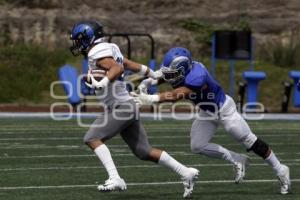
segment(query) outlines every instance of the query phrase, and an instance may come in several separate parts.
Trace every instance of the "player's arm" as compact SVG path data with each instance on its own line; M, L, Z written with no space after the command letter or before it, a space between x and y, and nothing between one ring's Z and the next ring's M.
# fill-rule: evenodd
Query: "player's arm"
M143 65L133 61L126 58L124 58L123 63L125 68L130 70L134 72L139 72L143 69L142 68ZM145 72L148 72L149 74L149 70L150 70L146 65L145 68Z
M144 76L150 77L155 79L160 78L161 74L159 71L155 72L151 69L145 65L135 62L126 58L124 58L123 63L125 68Z
M124 69L122 65L118 63L111 57L106 57L104 58L98 59L96 62L96 66L102 69L108 70L107 71L106 76L100 81L95 80L95 79L92 74L88 74L88 76L90 76L92 84L87 83L85 84L91 88L95 88L100 89L107 87L109 83L113 81L119 77L123 73Z
M183 86L175 89L171 91L168 91L161 93L158 94L159 98L159 102L172 101L177 101L186 97L193 93L193 91L192 90L188 88Z
M154 103L172 101L176 101L184 98L189 95L193 93L193 91L192 90L188 88L183 86L184 87L180 87L171 91L168 91L161 93L153 95L142 94L134 96L135 100L141 104L150 104Z
M164 83L164 79L162 78L155 79L151 78L146 78L148 79L145 79L139 84L137 88L140 94L141 93L147 93L147 91L150 87L154 85L158 85Z
M112 57L105 57L107 58L98 59L96 65L97 67L106 69L107 71L106 77L110 80L108 81L113 81L119 77L120 76L121 76L124 71L124 67L120 64L115 61Z

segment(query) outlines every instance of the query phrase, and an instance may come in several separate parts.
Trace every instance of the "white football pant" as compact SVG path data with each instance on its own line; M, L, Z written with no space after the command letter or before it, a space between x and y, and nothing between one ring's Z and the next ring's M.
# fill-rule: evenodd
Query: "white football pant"
M203 154L209 157L219 158L234 162L230 158L234 158L239 155L225 148L218 144L210 143L211 138L213 137L219 124L223 125L227 133L231 135L236 141L244 145L246 149L250 149L252 145L253 145L257 138L252 132L246 122L242 117L237 111L235 102L230 96L226 95L226 99L224 103L219 112L214 114L206 111L201 110L198 115L198 116L194 121L191 128L191 149L193 153L198 153Z

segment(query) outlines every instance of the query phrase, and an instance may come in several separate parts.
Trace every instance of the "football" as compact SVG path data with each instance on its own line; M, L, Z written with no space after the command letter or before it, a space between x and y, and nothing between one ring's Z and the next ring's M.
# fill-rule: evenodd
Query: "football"
M101 69L97 69L95 70L91 70L91 73L95 79L95 80L100 81L106 76L107 72L107 70ZM91 83L91 78L89 74L86 74L83 78L85 82L89 83L90 85Z

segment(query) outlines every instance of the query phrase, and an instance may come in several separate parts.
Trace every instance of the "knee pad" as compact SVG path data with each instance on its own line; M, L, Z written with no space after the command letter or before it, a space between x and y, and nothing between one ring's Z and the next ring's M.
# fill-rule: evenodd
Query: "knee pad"
M269 148L268 144L267 144L263 141L258 138L249 150L248 148L248 151L252 151L251 150L255 153L260 156L264 159L267 158L270 148Z

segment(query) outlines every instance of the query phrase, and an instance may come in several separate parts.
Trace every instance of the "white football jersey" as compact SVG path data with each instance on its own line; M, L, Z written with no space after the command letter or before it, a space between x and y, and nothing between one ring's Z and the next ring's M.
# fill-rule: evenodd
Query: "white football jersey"
M129 100L132 99L127 90L126 91L126 86L125 81L124 83L121 76L120 78L109 84L108 87L101 90L95 90L97 97L101 102L108 106L110 106L116 103L120 102L124 102ZM119 48L116 44L103 42L96 45L89 51L88 56L88 63L89 69L93 70L98 68L96 65L97 60L103 58L107 57L111 57L118 63L122 65L123 65L123 58L124 58Z

